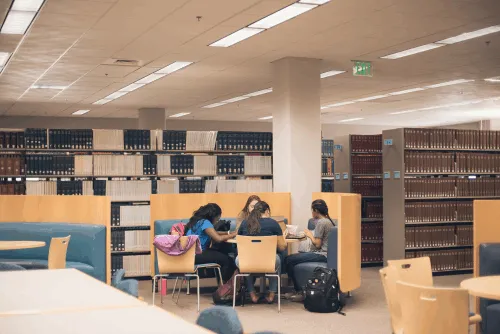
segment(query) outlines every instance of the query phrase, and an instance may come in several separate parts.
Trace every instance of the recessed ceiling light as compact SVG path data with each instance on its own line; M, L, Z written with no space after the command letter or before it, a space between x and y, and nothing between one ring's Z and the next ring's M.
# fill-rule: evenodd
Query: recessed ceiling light
M244 95L244 96L249 97L253 97L270 93L273 91L273 88L270 88L266 89L258 91Z
M0 52L0 67L6 66L5 65L10 57L10 53L4 52Z
M300 0L299 3L311 4L320 5L324 4L329 2L331 0Z
M171 118L177 118L185 116L190 114L190 112L185 112L183 113L179 113L172 115L168 116Z
M153 73L135 82L137 84L148 84L153 82L167 75L165 74L163 74Z
M62 90L66 89L68 86L50 85L40 85L36 84L29 87L32 89L47 89Z
M131 92L135 90L144 86L146 85L144 84L133 83L129 85L120 89L119 91L124 92Z
M201 107L203 108L213 108L221 106L227 104L226 102L219 102L217 103L212 104L205 106Z
M255 28L268 29L280 24L304 13L308 11L317 7L317 5L306 4L302 3L295 3L278 11L248 26L251 28Z
M113 100L109 99L104 98L104 99L99 100L93 103L93 104L98 105L103 105Z
M356 103L356 101L347 101L343 102L327 105L321 107L321 109L326 109L336 107L352 104Z
M228 104L226 103L231 103L236 102L247 99L250 97L248 96L237 96L239 97L235 97L227 100L222 101L222 102Z
M420 46L406 50L392 54L381 57L383 59L396 59L408 56L427 51L438 48L444 46L444 44L429 43L431 44L429 44L424 45Z
M177 71L192 64L192 62L189 62L177 61L155 72L155 73L162 74L169 74Z
M321 73L320 78L322 79L328 77L334 76L339 74L346 73L346 71L332 70L327 72Z
M265 30L263 29L257 29L245 27L209 45L209 46L216 47L229 47L244 40L253 36Z
M485 28L470 32L465 33L452 37L436 42L437 43L450 45L448 44L453 44L480 37L490 34L495 33L500 31L500 25L496 25L498 26L493 26Z
M389 113L393 115L402 114L415 112L420 110L417 109L414 109L412 110L408 110L396 112L391 113Z
M112 100L119 98L129 93L125 91L117 91L105 97L105 99Z
M273 118L273 116L267 116L259 118L259 120L268 120Z
M472 82L475 80L459 79L458 80L454 80L437 84L426 86L426 88L437 88L447 86L465 83Z
M35 12L39 10L44 1L45 0L15 0L12 6L11 10L22 11L33 11Z
M387 94L382 94L384 95L379 95L363 98L355 100L357 102L362 102L374 100L384 98L390 96Z
M30 25L37 12L31 12L10 10L8 14L0 31L0 33L5 34L20 34L20 35L24 34Z
M91 110L80 110L73 112L72 115L82 115L87 113Z
M347 119L339 121L340 122L351 122L365 119L363 118L350 118L352 119Z
M485 79L484 80L488 82L492 82L495 83L500 82L500 76L496 76L498 77L494 77ZM0 63L1 65L1 61Z
M388 94L392 96L395 95L400 95L414 92L421 91L425 90L425 88L413 88L411 89L410 89L394 92Z

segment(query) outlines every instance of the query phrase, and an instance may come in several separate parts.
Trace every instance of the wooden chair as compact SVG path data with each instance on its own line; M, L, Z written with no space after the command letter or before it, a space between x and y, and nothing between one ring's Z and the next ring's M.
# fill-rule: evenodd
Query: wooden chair
M406 283L399 281L397 283L397 292L400 297L400 301L404 334L469 334L469 329L468 315L469 313L469 295L467 290L458 288L437 288Z
M388 308L390 314L392 333L400 333L403 327L402 321L401 310L398 299L396 282L398 277L398 274L395 268L389 266L379 270Z
M212 268L218 272L221 285L223 282L219 264L213 263L201 264L195 265L195 255L196 247L194 244L186 253L176 256L169 255L156 248L156 256L158 264L158 270L159 274L155 275L153 279L153 306L155 303L155 288L157 279L163 277L167 278L171 275L176 276L176 279L172 293L172 300L174 297L179 276L183 276L183 279L177 295L176 304L178 301L179 297L185 278L190 277L196 277L197 281L197 297L198 313L200 309L200 288L198 270L201 268ZM181 245L187 243L187 235L180 238ZM158 285L161 298L161 304L163 300L161 292L161 284Z
M264 275L267 277L276 277L278 280L278 311L281 312L280 298L281 300L280 275L275 270L276 262L277 236L241 236L236 236L236 241L238 248L239 269L240 273L235 276L233 294L233 308L235 307L236 297L236 288L237 278L242 276L247 277L252 274L259 274Z
M67 250L71 235L66 237L56 238L52 238L50 244L48 258L48 269L62 269L66 268L66 262Z

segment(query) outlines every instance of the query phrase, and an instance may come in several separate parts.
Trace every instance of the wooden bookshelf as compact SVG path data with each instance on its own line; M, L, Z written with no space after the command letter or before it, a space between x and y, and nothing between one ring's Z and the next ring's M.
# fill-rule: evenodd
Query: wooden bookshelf
M382 207L382 200L381 185L372 192L373 182L381 183L382 177L381 154L380 148L382 139L380 135L349 135L335 138L336 148L334 152L335 166L335 191L345 193L361 193L361 210L362 214L361 219L362 224L361 235L361 239L362 247L361 251L362 261L362 266L369 266L382 265L382 258L383 236L382 231L383 215L381 211Z

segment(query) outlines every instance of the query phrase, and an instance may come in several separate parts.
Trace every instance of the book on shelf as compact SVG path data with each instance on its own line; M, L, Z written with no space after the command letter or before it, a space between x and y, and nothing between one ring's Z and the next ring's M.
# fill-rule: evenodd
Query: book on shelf
M446 129L405 129L404 136L406 145L405 148L422 149L465 149L474 150L478 149L493 150L500 150L500 136L498 131L472 130Z
M77 176L92 176L93 174L93 156L91 155L75 155L74 158L74 175Z
M194 175L209 176L215 176L217 173L217 157L213 155L195 155L194 158Z
M105 195L110 196L112 201L149 201L150 197L152 193L152 184L151 180L105 180Z
M321 186L322 192L334 192L334 180L330 180L324 179L322 180L321 181Z
M48 129L49 143L49 149L70 149L75 150L79 149L90 150L93 148L93 133L91 129L80 129L76 130L70 129Z
M334 174L334 159L332 158L322 158L322 176L333 176Z
M121 227L138 226L149 226L150 222L150 205L126 205L115 203L113 203L111 209L111 226Z
M185 131L163 130L161 133L161 137L162 146L163 150L167 151L171 151L186 150L186 142L187 132Z
M473 205L472 201L442 201L436 202L430 201L432 202L405 202L405 222L408 223L454 222L456 221L461 222L472 221L473 217Z
M142 176L144 172L144 166L143 155L139 155L99 154L93 155L93 176Z
M217 136L216 147L218 151L272 151L272 133L266 132L240 132L218 131Z
M361 237L362 241L382 241L383 239L383 224L384 223L381 222L377 223L365 223L361 225Z
M93 150L115 150L119 151L124 150L124 135L123 130L115 130L97 129L93 129Z
M365 153L380 153L382 149L382 135L351 135L350 137L351 143L350 141L351 152L356 153L362 152Z
M157 173L158 156L153 154L146 154L148 155L143 155L143 174L146 175L156 175Z
M382 219L383 217L383 202L381 201L364 201L362 204L362 217L367 218L378 218Z
M481 177L477 178L459 177L442 177L437 178L407 178L404 180L405 194L405 198L418 198L427 197L445 198L468 197L491 197L500 196L500 178L492 177Z
M244 155L244 174L249 176L254 175L272 175L272 156L266 156Z
M351 168L352 174L382 174L382 155L352 155L351 158Z
M162 154L161 155L157 155L157 174L161 176L164 175L172 175L171 160L171 156Z
M151 270L150 265L151 261L150 259L150 255L138 255L134 256L123 256L123 269L125 269L125 277L147 276L151 276Z
M217 137L217 131L187 131L186 136L186 151L212 151L215 149Z
M432 272L440 272L462 270L472 270L473 266L473 249L458 249L456 250L449 250L427 251L406 251L406 258L429 257L431 261Z
M125 251L125 231L121 230L115 230L111 232L111 250L114 251Z
M25 159L22 155L16 154L0 154L0 176L5 175L3 176L25 175Z
M244 169L245 163L244 165L245 159L244 161L245 156L241 155L217 155L217 175L240 175L244 174Z
M405 232L405 241L406 248L425 248L440 247L463 246L471 246L473 243L459 243L459 241L468 240L472 242L472 226L460 226L449 225L445 226L423 226L411 227L407 226ZM460 231L460 238L458 238L458 231Z
M8 130L1 130L0 133L0 149L23 149L25 146L24 131Z
M173 155L170 157L171 165L171 174L174 175L193 175L194 171L194 156L192 155Z
M31 181L27 180L26 183L26 195L57 195L57 182L55 181Z
M361 262L364 263L375 263L382 262L383 260L383 248L382 244L362 244L361 247Z
M205 191L205 180L201 178L189 178L185 179L179 180L179 192L182 193L204 193Z
M260 179L254 180L250 179L240 180L232 180L216 179L217 183L216 188L218 193L236 193L259 192L272 192L272 180L264 179Z
M0 178L0 195L24 195L26 191L25 187L25 183L21 181L11 180L1 180Z
M171 194L180 193L180 184L178 179L162 179L157 181L157 194Z
M355 178L352 178L352 192L360 194L363 196L382 196L383 186L383 182L382 178L366 178L359 177Z
M404 156L405 166L405 173L450 173L455 172L455 153L429 152L420 152L406 151Z
M35 128L27 128L29 129L25 129L25 135L24 133L25 142L25 147L28 149L47 149L47 144L48 138L47 129Z
M334 155L334 141L332 140L322 139L321 147L322 157L333 157Z
M124 136L123 141L125 150L156 150L156 135L155 137L156 132L153 130L136 130L127 129L122 131Z

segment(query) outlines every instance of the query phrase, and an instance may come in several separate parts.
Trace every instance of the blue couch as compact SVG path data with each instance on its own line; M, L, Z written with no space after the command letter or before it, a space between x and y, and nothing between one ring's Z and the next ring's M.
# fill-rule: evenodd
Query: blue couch
M48 254L50 243L52 237L60 237L71 236L67 251L67 257L66 267L77 269L106 283L106 227L102 225L92 225L42 222L28 223L13 222L0 224L0 240L4 241L13 240L24 240L43 241L47 244L40 248L0 251L0 262L20 265L27 268L47 268L48 262Z
M486 243L479 246L479 276L483 276L500 275L500 243ZM481 325L482 333L487 334L496 334L500 333L500 301L486 299L481 297L479 305L482 319Z

